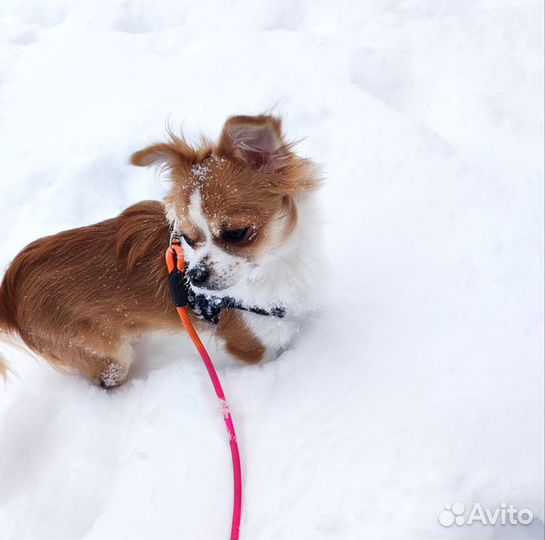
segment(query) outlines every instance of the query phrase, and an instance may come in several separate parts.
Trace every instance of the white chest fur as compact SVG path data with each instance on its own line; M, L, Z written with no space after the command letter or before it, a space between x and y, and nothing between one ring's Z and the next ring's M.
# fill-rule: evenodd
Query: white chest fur
M283 306L286 310L286 317L280 318L244 312L243 317L248 327L266 348L269 356L274 356L286 348L298 333L304 321L317 306L319 287L322 282L323 264L320 248L320 221L315 202L311 197L298 202L298 223L290 237L280 249L268 255L268 260L263 262L264 270L256 280L246 282L244 287L235 295L249 305L263 306L267 309L276 306Z

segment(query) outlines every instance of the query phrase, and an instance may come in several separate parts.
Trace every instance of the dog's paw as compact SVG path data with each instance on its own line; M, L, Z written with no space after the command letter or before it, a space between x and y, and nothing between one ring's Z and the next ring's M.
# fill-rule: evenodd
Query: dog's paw
M119 386L124 383L127 377L128 370L127 367L117 362L110 362L102 372L100 376L99 383L101 387L107 389L111 389Z

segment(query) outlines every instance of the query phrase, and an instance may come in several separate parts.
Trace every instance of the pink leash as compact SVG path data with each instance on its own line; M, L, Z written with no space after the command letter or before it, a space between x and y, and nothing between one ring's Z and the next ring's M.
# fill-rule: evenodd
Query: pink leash
M238 540L242 507L242 477L240 456L234 424L226 398L219 378L208 353L201 342L202 349L197 347L207 370L217 396L222 404L223 416L229 438L232 457L234 493L234 499L232 521L230 540Z
M193 326L186 309L187 301L187 284L185 278L185 260L179 240L173 238L169 247L166 252L166 259L170 286L176 308L182 322L200 355L207 370L216 394L221 403L224 420L229 438L232 457L234 494L231 532L230 540L239 540L239 533L242 509L242 476L240 456L234 424L222 385L209 355Z

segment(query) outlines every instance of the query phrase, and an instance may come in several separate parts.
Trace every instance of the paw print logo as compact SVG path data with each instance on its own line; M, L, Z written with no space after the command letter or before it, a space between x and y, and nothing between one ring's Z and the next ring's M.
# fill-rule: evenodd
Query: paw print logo
M457 502L459 503L449 504L445 505L445 509L439 513L438 520L441 525L445 527L449 527L454 524L458 525L462 525L465 523L465 519L463 515L465 510L465 507L463 503Z

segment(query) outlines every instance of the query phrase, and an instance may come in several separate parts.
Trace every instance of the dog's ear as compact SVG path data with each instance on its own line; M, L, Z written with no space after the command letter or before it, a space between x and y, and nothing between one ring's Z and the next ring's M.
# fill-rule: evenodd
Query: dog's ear
M178 167L187 167L209 155L211 151L209 143L203 139L203 145L197 149L192 147L182 138L169 131L169 138L167 142L154 144L132 154L130 161L133 165L144 166L158 165L168 170L174 169Z
M281 121L278 117L262 115L260 116L235 116L228 119L224 126L217 149L218 154L246 164L253 168L263 169L269 172L277 171L283 167L291 155L290 146L283 141Z
M183 156L180 152L175 144L171 143L158 143L149 146L132 154L130 160L133 165L140 166L162 165L171 166L182 162Z

